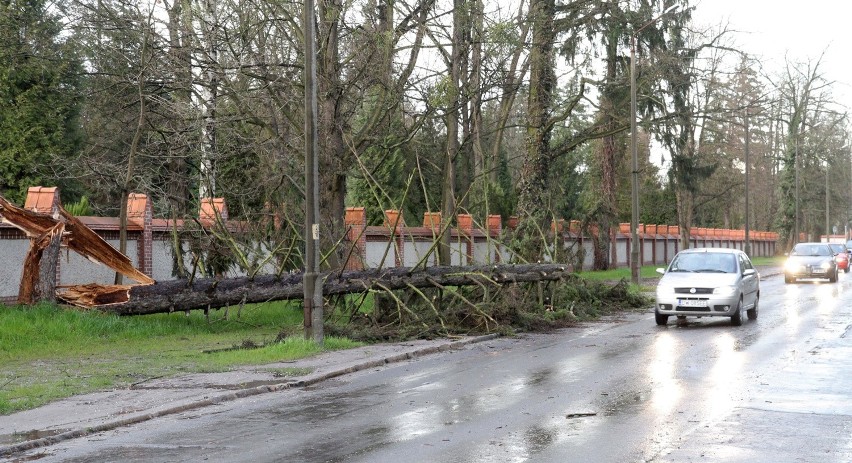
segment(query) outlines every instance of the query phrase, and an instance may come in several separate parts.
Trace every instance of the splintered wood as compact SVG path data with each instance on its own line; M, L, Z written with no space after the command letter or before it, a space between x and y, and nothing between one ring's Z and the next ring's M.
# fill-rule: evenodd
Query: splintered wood
M119 273L144 285L153 284L154 280L134 267L129 257L119 252L79 220L60 207L58 216L54 217L20 208L10 203L4 198L0 196L0 219L21 230L31 239L30 249L25 259L18 299L19 303L30 304L40 300L53 300L56 286L55 275L56 262L61 244L94 262L102 264ZM120 302L126 302L130 286L124 286L88 284L75 287L64 287L56 296L76 305L87 306Z
M128 302L129 298L129 292L133 285L109 285L88 284L84 285L79 285L60 287L57 293L61 299L71 304L79 307L88 308L104 305Z

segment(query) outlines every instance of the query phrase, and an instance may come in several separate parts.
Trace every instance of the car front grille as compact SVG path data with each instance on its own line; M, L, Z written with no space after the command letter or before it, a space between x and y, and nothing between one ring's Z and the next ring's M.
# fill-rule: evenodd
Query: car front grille
M685 287L683 288L675 288L675 294L713 294L713 288L701 288Z
M697 312L710 312L712 308L708 307L683 307L679 306L674 310L678 311Z

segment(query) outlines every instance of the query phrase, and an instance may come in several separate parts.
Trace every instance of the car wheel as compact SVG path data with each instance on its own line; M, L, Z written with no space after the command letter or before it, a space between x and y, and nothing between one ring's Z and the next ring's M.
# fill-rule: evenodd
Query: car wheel
M785 274L784 280L785 284L789 284L794 282L794 279L791 277Z
M660 314L660 313L655 310L655 318L656 324L662 326L667 324L669 317L669 315Z
M838 272L836 268L835 270L830 277L829 280L830 283L836 283L838 279Z
M731 324L734 326L741 326L742 324L742 300L740 300L737 305L736 311L735 312L731 317Z
M757 296L755 300L754 305L752 308L747 310L747 316L749 320L756 320L758 317L758 310L759 296Z
M848 266L844 269L844 273L849 273L850 269L850 267Z

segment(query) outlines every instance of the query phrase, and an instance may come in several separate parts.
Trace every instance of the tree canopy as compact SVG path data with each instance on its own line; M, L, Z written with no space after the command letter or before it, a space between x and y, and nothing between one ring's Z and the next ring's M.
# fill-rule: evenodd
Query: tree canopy
M551 220L578 219L595 241L595 266L608 267L610 230L631 218L630 120L638 119L640 222L679 224L686 240L691 227L751 228L778 231L791 243L797 233L815 235L848 228L852 172L847 114L832 98L832 83L817 61L787 60L785 69L768 69L732 45L733 31L694 24L689 0L572 1L414 0L318 1L317 56L321 234L326 269L341 264L345 206L366 206L370 223L379 223L386 209L400 209L409 224L418 224L424 212L443 211L444 228L452 225L456 213L470 212L481 225L490 214L522 219L513 237L518 261L535 261L550 257ZM128 191L144 192L154 199L155 214L175 219L192 216L205 196L225 197L232 216L254 225L252 243L262 242L284 267L298 268L304 218L304 114L302 4L259 0L133 2L126 0L77 0L59 2L0 0L0 194L18 202L29 185L61 186L69 202L86 195L94 212L119 216ZM638 112L630 112L631 81L637 90ZM745 195L754 205L746 217Z

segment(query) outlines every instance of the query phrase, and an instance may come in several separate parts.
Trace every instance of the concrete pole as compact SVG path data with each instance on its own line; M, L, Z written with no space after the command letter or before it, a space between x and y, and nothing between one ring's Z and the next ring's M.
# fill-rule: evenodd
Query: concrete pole
M318 284L319 268L319 202L318 167L318 137L316 123L318 111L317 105L316 56L316 17L314 0L305 0L303 16L303 25L305 45L305 72L304 77L305 99L305 219L304 239L305 243L305 271L303 280L304 296L304 326L306 339L312 339L319 345L323 345L323 313L322 282Z
M749 256L751 256L750 234L750 193L749 189L750 183L750 143L749 108L747 105L745 112L745 141L744 145L745 159L745 214L744 227L745 233L744 237L745 241L744 246L744 252Z
M637 110L636 93L635 51L636 47L636 32L631 37L630 85L631 141L631 184L632 188L631 193L631 202L632 206L631 221L631 251L630 256L631 282L634 284L640 284L640 257L638 233L639 209L638 162L637 139L637 127L636 114Z

